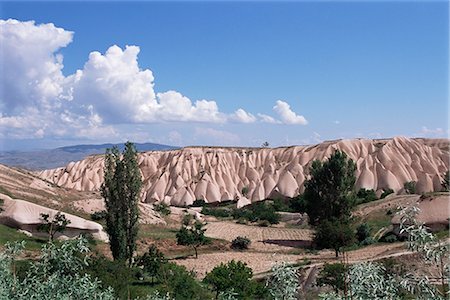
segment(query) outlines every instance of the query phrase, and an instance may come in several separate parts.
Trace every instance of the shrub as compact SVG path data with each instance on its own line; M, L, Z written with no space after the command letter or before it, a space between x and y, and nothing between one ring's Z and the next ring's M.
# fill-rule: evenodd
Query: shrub
M151 277L153 282L155 277L159 275L162 267L167 261L164 255L155 245L151 245L146 253L141 257L137 259L137 265L142 267L144 272Z
M357 227L356 236L358 240L360 243L370 237L370 230L371 230L370 226L366 223L362 223Z
M390 188L386 188L388 189L383 189L383 193L381 194L380 199L383 199L387 196L395 192L394 191L394 190Z
M297 195L299 196L290 199L289 201L289 205L293 212L299 212L303 213L306 212L306 203L303 194L301 195Z
M205 215L210 215L219 218L226 218L231 217L233 213L228 209L222 208L213 208L203 207L201 213Z
M450 191L450 174L448 170L443 176L443 181L441 183L442 186L444 191Z
M373 244L375 242L373 238L372 237L368 237L359 243L361 244L359 245L365 246Z
M191 206L194 207L203 207L207 204L205 200L201 199L196 199L192 204Z
M390 232L391 233L388 233L381 237L379 241L382 242L389 243L393 243L398 241L398 239L396 235L394 233Z
M273 207L275 211L288 212L294 212L293 208L291 206L291 200L285 200L287 201L280 199L277 199L273 200Z
M271 225L269 221L265 220L261 220L258 222L258 226L263 227L269 227Z
M410 182L405 182L404 185L405 192L408 194L416 194L416 182L414 181L408 181Z
M206 238L204 234L206 230L203 228L204 224L198 221L193 222L188 221L183 223L181 228L176 234L177 244L182 245L190 246L194 249L196 259L198 256L198 250L197 252L198 247L205 244L209 241L207 237Z
M244 197L247 197L249 190L250 189L246 186L242 188L241 193Z
M99 221L107 219L106 218L107 213L106 210L101 210L103 211L97 211L93 213L90 215L91 219L91 220L95 221Z
M232 242L231 248L237 250L244 250L248 249L251 242L247 237L245 237L237 236Z
M237 224L241 224L246 225L248 224L248 220L242 217L240 218L236 221Z
M357 204L366 203L377 200L378 199L374 190L372 189L368 189L362 188L358 191L357 196Z
M171 213L170 206L167 204L163 202L159 203L153 205L154 210L160 213L161 215L166 216L170 214Z
M71 221L66 218L65 214L60 213L62 212L57 212L51 219L49 214L42 213L41 212L39 220L40 219L42 223L37 226L37 230L43 232L47 233L49 236L49 241L53 241L54 237L57 232L63 232L66 228L71 222Z

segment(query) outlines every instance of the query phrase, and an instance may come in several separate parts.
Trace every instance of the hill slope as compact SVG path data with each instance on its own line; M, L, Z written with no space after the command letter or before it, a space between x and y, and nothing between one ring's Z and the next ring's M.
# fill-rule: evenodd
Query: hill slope
M346 152L357 164L357 188L362 187L377 190L391 188L398 192L406 181L417 181L417 193L441 189L442 174L449 169L449 161L448 140L411 139L398 137L393 139L379 140L367 140L363 139L331 141L311 146L299 146L275 148L230 148L208 147L189 147L177 150L139 153L139 164L144 179L143 198L145 202L163 201L176 205L190 204L196 199L203 199L210 202L232 199L240 199L240 205L270 197L276 197L280 195L291 197L303 192L303 184L313 160L318 159L322 160L338 149ZM84 191L94 191L99 189L103 180L103 156L90 156L82 161L69 163L66 167L37 172L40 177L61 186Z
M61 167L66 165L72 161L76 161L81 160L90 155L97 154L104 154L106 149L117 145L121 150L124 146L123 142L122 144L81 145L76 145L47 150L27 151L28 152L14 151L4 151L0 152L0 163L10 166L20 167L32 170L43 170L53 168ZM137 143L136 146L138 151L167 150L177 149L177 147L159 144L149 143Z

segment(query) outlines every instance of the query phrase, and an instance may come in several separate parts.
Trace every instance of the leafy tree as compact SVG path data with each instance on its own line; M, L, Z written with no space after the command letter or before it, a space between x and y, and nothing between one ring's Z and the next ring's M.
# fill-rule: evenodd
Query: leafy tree
M357 227L356 236L359 242L363 242L365 240L370 237L370 233L371 229L369 225L366 223L362 223Z
M25 299L61 299L65 300L76 299L82 300L95 299L99 299L110 300L114 299L112 288L104 289L101 288L101 283L87 274L81 275L78 272L88 264L88 257L85 255L90 251L87 246L87 242L83 237L73 241L65 241L60 246L50 243L43 246L39 260L30 262L30 267L22 280L18 278L11 267L16 257L24 247L24 243L20 244L7 244L4 251L0 255L0 299L16 300Z
M444 191L450 191L450 174L448 170L443 176L444 177L442 183L441 183L443 187Z
M380 199L384 199L387 196L394 193L394 190L390 188L386 188L388 189L383 189L383 193L381 194Z
M198 252L197 250L199 246L206 244L209 240L205 237L204 233L207 230L203 228L204 224L199 221L192 221L192 217L183 219L183 224L179 231L176 234L177 244L181 245L192 246L195 252L195 258L198 258Z
M320 286L324 285L328 285L332 287L337 295L340 291L344 291L345 285L346 264L338 263L331 264L325 263L324 267L320 272L317 279L317 284Z
M262 143L261 147L264 148L268 148L270 146L269 142L266 141Z
M323 248L327 248L335 250L336 257L338 257L339 252L341 252L341 248L352 244L354 239L354 234L352 229L350 225L346 222L339 220L325 220L320 223L316 228L316 232L314 238L314 242L318 247Z
M311 178L305 182L305 187L304 198L306 205L306 211L310 219L311 224L318 224L323 220L329 220L333 218L341 218L350 216L351 210L355 203L355 193L353 188L355 183L355 176L356 164L343 152L337 150L327 161L323 162L317 160L313 161L310 171Z
M95 221L100 221L105 219L107 215L107 212L104 210L100 210L102 211L97 211L93 213L90 215L92 220Z
M216 299L220 292L225 292L231 289L235 292L237 297L241 299L250 293L249 289L251 285L250 284L250 280L253 273L251 269L244 263L240 261L236 261L232 260L226 264L222 263L214 268L211 272L207 273L203 281L205 283L212 286L214 291L216 292Z
M195 273L187 271L186 267L178 265L174 263L165 263L161 269L160 274L162 285L159 289L162 294L169 295L171 299L181 300L188 299L210 299L210 296L207 290L203 288L200 284L195 278Z
M267 281L266 284L269 290L270 295L275 299L286 300L293 300L297 299L297 295L299 287L299 280L296 268L288 266L285 262L283 262L274 266L271 269L272 274Z
M155 245L151 245L148 250L139 260L137 264L143 267L143 271L152 278L152 282L154 282L154 278L159 275L163 264L167 263L167 260L164 255Z
M41 213L40 215L40 219L42 223L37 226L37 230L43 232L47 233L49 236L49 242L53 241L54 237L57 232L62 232L66 229L67 225L71 223L71 221L66 218L65 215L60 212L57 212L51 220L49 214Z
M128 260L128 264L131 265L133 256L136 249L136 242L138 231L138 220L139 214L138 205L142 183L137 157L137 152L133 143L127 141L122 156L116 146L111 149L107 149L105 157L104 182L101 188L102 195L105 200L107 214L106 217L106 230L109 236L111 252L115 260Z
M404 189L407 194L415 194L416 192L416 182L414 181L408 181L410 182L405 182L404 185Z

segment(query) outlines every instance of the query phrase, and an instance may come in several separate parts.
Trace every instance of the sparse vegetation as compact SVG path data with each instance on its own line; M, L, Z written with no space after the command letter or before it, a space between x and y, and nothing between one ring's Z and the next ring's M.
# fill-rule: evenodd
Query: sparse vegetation
M450 173L448 170L443 176L443 180L441 184L442 184L443 190L449 192L450 190Z
M361 188L358 192L356 196L357 197L356 204L359 204L366 203L374 201L378 199L374 190L373 189L369 189Z
M194 207L203 207L207 204L205 200L201 199L196 199L191 206Z
M161 215L166 216L170 214L171 213L170 206L167 204L163 202L159 203L153 205L155 211L160 213Z
M317 284L320 286L326 285L331 286L336 294L340 292L344 291L345 285L345 278L347 271L347 266L342 263L337 263L331 264L325 263L325 264L319 274L317 280Z

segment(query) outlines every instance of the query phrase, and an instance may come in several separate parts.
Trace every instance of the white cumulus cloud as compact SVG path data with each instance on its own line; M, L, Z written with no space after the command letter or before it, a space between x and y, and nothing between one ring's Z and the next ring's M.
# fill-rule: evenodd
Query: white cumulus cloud
M271 116L259 113L257 114L261 121L261 122L273 124L280 124L281 122L272 117Z
M290 105L286 102L279 100L278 100L273 108L273 109L279 116L284 124L292 124L305 125L308 123L306 119L302 115L298 115L294 112L291 110Z
M237 122L244 123L253 123L256 121L256 117L252 114L247 112L241 108L240 108L234 112L230 117L233 120Z

